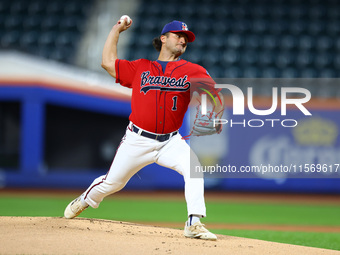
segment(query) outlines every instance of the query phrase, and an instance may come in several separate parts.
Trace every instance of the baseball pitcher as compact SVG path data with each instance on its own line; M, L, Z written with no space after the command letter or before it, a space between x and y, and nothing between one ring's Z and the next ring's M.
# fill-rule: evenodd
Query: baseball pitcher
M130 61L119 59L117 55L117 45L120 33L131 27L132 21L126 16L116 23L110 32L103 48L102 61L102 67L121 85L132 89L131 107L132 111L129 117L130 122L109 170L106 175L98 177L81 196L72 201L66 208L64 214L65 218L74 218L89 206L97 208L105 197L122 189L133 175L145 166L154 163L167 167L176 171L184 177L185 185L185 195L188 217L184 227L184 236L192 238L211 240L217 240L216 235L207 230L200 221L201 217L206 217L206 210L204 198L204 178L190 178L190 160L199 163L198 158L192 156L189 146L178 132L189 104L194 89L191 83L192 78L212 79L203 67L180 58L185 51L188 44L195 40L195 34L190 31L185 23L178 21L173 21L165 25L160 36L153 39L153 45L160 55L156 61L141 59ZM218 103L209 114L202 116L199 112L191 133L196 136L209 135L220 132L220 127L212 126L213 118L219 118L223 114L224 104L219 91L214 89L214 83L206 83L204 89L196 92L201 93L208 89L211 95L215 96Z

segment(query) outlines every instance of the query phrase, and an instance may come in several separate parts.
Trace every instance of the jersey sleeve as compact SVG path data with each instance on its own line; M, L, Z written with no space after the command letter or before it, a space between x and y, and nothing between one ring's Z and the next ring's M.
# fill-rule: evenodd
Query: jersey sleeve
M136 72L136 70L140 62L139 60L131 61L117 59L115 63L116 75L116 82L121 84L123 86L130 88L132 87L132 83Z
M213 95L218 95L216 94L222 90L220 89L216 89L215 86L216 83L210 75L206 69L201 66L197 65L194 76L191 80L192 87L193 91L195 91L200 94L209 92Z

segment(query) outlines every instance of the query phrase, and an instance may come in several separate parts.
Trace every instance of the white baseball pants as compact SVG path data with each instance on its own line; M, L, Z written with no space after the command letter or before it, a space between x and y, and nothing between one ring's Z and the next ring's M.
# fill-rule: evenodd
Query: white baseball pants
M194 214L206 216L206 211L204 197L204 178L190 178L190 156L192 163L194 159L195 165L199 164L197 156L193 153L190 154L190 146L184 141L179 133L166 141L162 142L141 136L131 130L132 123L130 123L115 156L111 166L107 174L96 178L87 190L83 194L83 198L87 204L94 208L98 207L100 203L105 197L122 189L133 175L137 173L140 169L152 163L156 163L174 170L183 175L185 183L185 197L187 205L188 216Z

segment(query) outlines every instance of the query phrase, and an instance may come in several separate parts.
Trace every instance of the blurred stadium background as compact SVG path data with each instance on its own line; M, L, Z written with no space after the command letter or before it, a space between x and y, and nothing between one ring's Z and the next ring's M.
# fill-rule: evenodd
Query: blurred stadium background
M167 2L147 0L127 0L123 1L93 0L84 1L76 0L0 0L0 187L86 188L96 176L107 171L128 122L129 107L129 91L120 86L100 68L102 47L112 26L122 14L128 14L134 21L133 27L122 35L119 42L119 57L131 60L139 58L156 59L157 55L151 44L152 39L159 34L164 24L174 20L183 20L196 35L196 41L189 46L183 58L204 66L214 78L328 78L332 81L325 84L314 83L308 86L313 98L320 101L313 108L313 117L307 120L299 116L303 124L299 130L262 128L261 132L253 133L227 129L225 155L218 160L236 165L257 163L255 157L263 157L268 163L281 164L297 155L300 163L305 162L339 164L340 148L338 133L340 126L340 87L335 78L339 78L340 62L340 4L335 0L272 0L241 0L237 1L177 0ZM316 179L277 178L223 179L216 181L207 181L207 188L219 190L340 193L339 172L335 177ZM143 170L128 183L127 189L182 189L183 183L181 176L169 170L159 171L160 166L152 165ZM256 90L256 96L269 96L268 88L259 86ZM188 128L185 124L181 133L188 134ZM234 137L244 137L238 141ZM262 150L263 155L256 154Z

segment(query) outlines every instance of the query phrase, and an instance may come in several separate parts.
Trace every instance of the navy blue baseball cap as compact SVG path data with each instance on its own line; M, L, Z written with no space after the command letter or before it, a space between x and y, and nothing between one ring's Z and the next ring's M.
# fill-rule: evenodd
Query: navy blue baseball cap
M186 34L188 38L188 42L192 42L195 40L195 36L193 32L189 31L187 24L183 22L174 20L174 21L171 22L165 25L162 31L162 35L168 32L174 32L172 33L180 32Z

